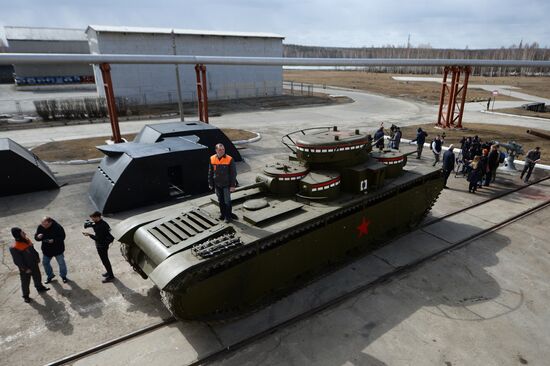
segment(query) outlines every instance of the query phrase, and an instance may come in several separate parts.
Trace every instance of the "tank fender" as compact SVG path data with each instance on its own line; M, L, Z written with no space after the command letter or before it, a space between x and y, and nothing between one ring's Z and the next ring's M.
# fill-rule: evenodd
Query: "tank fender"
M149 274L149 277L160 290L165 290L175 286L177 281L186 271L192 267L193 263L196 263L196 259L191 258L192 254L188 251L185 251L174 254L163 261Z

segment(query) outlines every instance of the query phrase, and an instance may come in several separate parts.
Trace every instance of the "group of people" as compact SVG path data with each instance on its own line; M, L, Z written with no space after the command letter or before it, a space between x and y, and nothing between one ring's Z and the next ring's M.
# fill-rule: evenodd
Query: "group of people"
M460 140L461 146L461 156L455 160L462 162L462 172L469 182L469 192L474 193L480 188L490 186L495 180L498 167L505 159L505 154L500 149L499 144L491 141L483 142L477 135L473 137L464 137ZM540 147L536 147L527 153L523 170L519 177L527 183L536 164L540 159ZM445 187L449 176L454 167L455 157L453 151L453 145L451 145L446 153L447 158L444 157L443 168L445 179Z
M398 150L401 142L402 134L401 128L393 124L390 128L390 137L388 146L390 149L394 149ZM384 128L382 123L373 136L374 146L380 150L384 150L385 143L384 139L385 137L385 133Z
M63 283L69 283L67 264L64 257L66 233L62 225L52 218L48 216L43 218L34 235L34 239L41 242L42 264L47 277L43 284L39 265L40 257L29 236L19 227L10 228L15 241L9 248L14 263L19 269L23 298L26 303L30 302L30 283L32 278L35 287L38 292L44 292L51 289L43 285L52 283L56 276L50 262L55 258L59 268L59 274ZM237 173L235 163L232 157L226 154L224 144L217 144L215 148L216 154L211 156L208 175L209 188L216 191L220 209L220 219L228 223L239 218L232 211L230 193L235 191L237 183ZM101 212L96 211L90 215L91 221L87 221L84 227L93 229L93 233L87 232L82 232L83 235L94 240L98 254L105 268L106 272L102 274L102 283L112 282L115 278L108 255L109 246L114 241L109 224L103 220Z
M55 258L59 268L59 274L63 283L69 282L68 271L64 255L66 234L64 228L53 218L47 216L42 219L35 232L34 239L41 242L42 262L47 279L42 284L42 275L39 267L40 256L28 235L19 227L10 228L15 241L9 248L14 263L19 269L23 298L26 303L30 302L30 283L32 279L37 292L44 292L51 289L43 285L52 282L56 276L50 262ZM86 227L91 227L95 233L83 232L84 236L90 237L95 243L98 254L106 270L102 282L111 282L114 278L111 264L108 257L109 245L114 241L114 237L110 234L110 226L103 220L100 212L96 211L90 215L91 221Z
M469 192L474 193L480 188L484 186L488 186L495 181L497 168L504 162L505 156L504 152L500 151L500 145L491 141L482 141L477 135L473 137L463 137L460 141L461 154L458 159L454 153L454 146L451 144L448 149L443 155L442 162L442 167L444 174L444 188L447 188L448 177L455 168L455 163L458 162L462 163L462 172L467 178L469 182ZM527 153L523 170L520 177L527 183L535 166L540 160L540 147L536 147ZM442 153L445 133L434 137L430 144L430 150L432 151L434 158L433 166L440 162ZM416 142L417 146L417 159L421 158L422 153L428 134L418 127L416 137L410 142Z

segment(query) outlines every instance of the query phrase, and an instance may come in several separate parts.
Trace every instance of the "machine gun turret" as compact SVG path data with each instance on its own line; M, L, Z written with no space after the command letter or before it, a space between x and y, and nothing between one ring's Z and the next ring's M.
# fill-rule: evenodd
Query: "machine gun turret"
M505 164L506 169L511 170L517 170L515 166L514 161L517 156L525 154L522 146L514 141L510 141L507 143L500 143L497 141L495 141L498 145L506 149L507 153Z

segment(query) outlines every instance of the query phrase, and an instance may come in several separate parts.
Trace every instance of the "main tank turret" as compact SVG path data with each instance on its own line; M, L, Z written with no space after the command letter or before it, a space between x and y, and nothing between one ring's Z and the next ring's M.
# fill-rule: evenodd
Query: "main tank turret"
M282 142L293 151L288 160L268 164L258 175L254 184L238 188L231 196L233 211L239 219L229 224L218 220L219 210L216 195L205 196L127 219L115 227L114 232L121 245L123 255L139 274L152 280L161 291L163 302L176 317L184 319L218 319L237 315L273 300L335 266L381 245L397 235L417 225L428 212L444 186L440 169L420 166L413 170L404 170L408 155L395 150L372 151L373 141L369 135L359 130L339 130L336 126L295 131L284 136Z

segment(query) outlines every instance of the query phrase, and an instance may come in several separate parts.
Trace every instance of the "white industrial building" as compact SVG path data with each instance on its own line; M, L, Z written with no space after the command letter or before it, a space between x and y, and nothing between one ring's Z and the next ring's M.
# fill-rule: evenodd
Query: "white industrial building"
M5 26L4 31L7 42L7 52L14 53L68 53L85 54L89 53L88 39L83 29L59 28L27 27ZM41 85L64 84L94 84L92 67L88 65L76 64L65 64L61 65L47 64L19 65L15 63L14 68L17 85Z
M253 56L282 57L284 37L276 34L262 33L227 32L158 28L147 28L91 25L86 30L91 54L145 54L174 55L174 44L177 55L214 56ZM282 66L241 66L207 65L208 99L231 99L264 96L282 95ZM139 103L164 103L177 101L177 90L175 65L126 65L112 64L111 71L115 96L128 98ZM196 79L194 65L179 65L182 98L185 102L196 100ZM94 66L94 73L99 94L104 94L101 72L98 66Z

